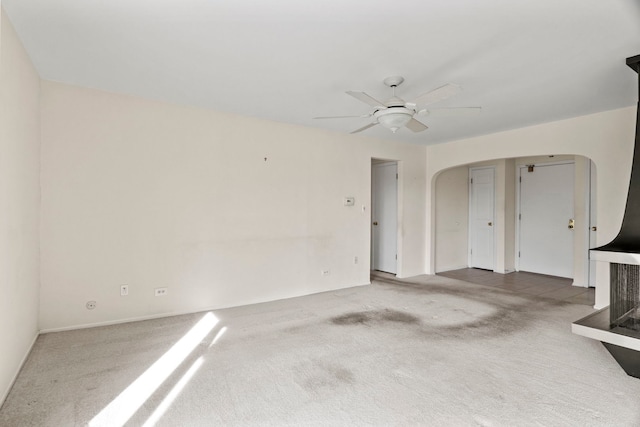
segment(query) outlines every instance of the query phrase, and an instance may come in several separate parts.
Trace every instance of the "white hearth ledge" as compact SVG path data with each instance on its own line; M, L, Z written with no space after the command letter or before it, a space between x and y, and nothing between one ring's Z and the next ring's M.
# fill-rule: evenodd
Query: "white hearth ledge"
M582 336L640 352L640 332L633 330L620 327L611 327L609 306L574 322L571 327L573 333Z
M640 339L618 334L603 330L585 326L574 323L571 326L572 333L603 342L638 351L640 351Z
M611 263L625 264L636 265L640 265L640 253L614 252L610 251L590 250L590 259L597 261L603 261Z

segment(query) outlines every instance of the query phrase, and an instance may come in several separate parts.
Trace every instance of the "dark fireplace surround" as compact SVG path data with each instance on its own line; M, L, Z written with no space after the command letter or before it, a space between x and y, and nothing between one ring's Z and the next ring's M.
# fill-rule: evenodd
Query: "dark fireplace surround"
M640 378L640 54L626 59L626 64L638 74L638 108L636 120L636 132L632 168L625 210L620 231L614 240L607 244L590 251L591 259L608 262L610 275L610 306L603 309L574 323L571 328L574 333L600 340L628 375Z
M617 252L633 254L640 254L640 55L627 58L627 65L633 69L638 75L638 104L633 162L626 206L620 231L613 241L594 250L605 252ZM640 280L639 273L640 265L612 262L610 266L610 326L626 328L636 331L640 331L640 320L638 310L640 306Z

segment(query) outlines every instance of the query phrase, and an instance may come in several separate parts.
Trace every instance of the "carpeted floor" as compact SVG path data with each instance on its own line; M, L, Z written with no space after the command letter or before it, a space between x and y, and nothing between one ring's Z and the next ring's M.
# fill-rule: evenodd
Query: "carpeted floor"
M640 426L640 380L628 377L599 343L570 333L570 323L593 311L587 306L524 295L436 276L421 276L409 281L378 279L371 285L269 303L107 327L41 335L0 413L0 426L158 425L163 426L266 425L584 426Z

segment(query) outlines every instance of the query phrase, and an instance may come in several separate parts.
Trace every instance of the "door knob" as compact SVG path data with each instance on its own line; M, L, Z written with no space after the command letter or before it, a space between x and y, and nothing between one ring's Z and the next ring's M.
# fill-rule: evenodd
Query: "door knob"
M488 226L492 226L492 222L488 222Z
M574 219L569 219L568 228L570 229L574 229L575 222Z
M377 220L376 222L375 220L373 223L374 226L377 226L378 224Z

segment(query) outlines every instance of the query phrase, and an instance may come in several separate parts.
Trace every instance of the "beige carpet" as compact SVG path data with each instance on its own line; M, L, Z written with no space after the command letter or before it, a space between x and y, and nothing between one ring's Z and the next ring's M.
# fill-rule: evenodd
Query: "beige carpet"
M376 281L373 285L250 306L107 327L48 334L41 336L0 413L0 426L152 425L175 426L254 425L359 425L510 426L640 426L640 380L627 376L599 343L570 334L570 323L592 311L589 307L517 294L440 277L422 276L411 281Z

